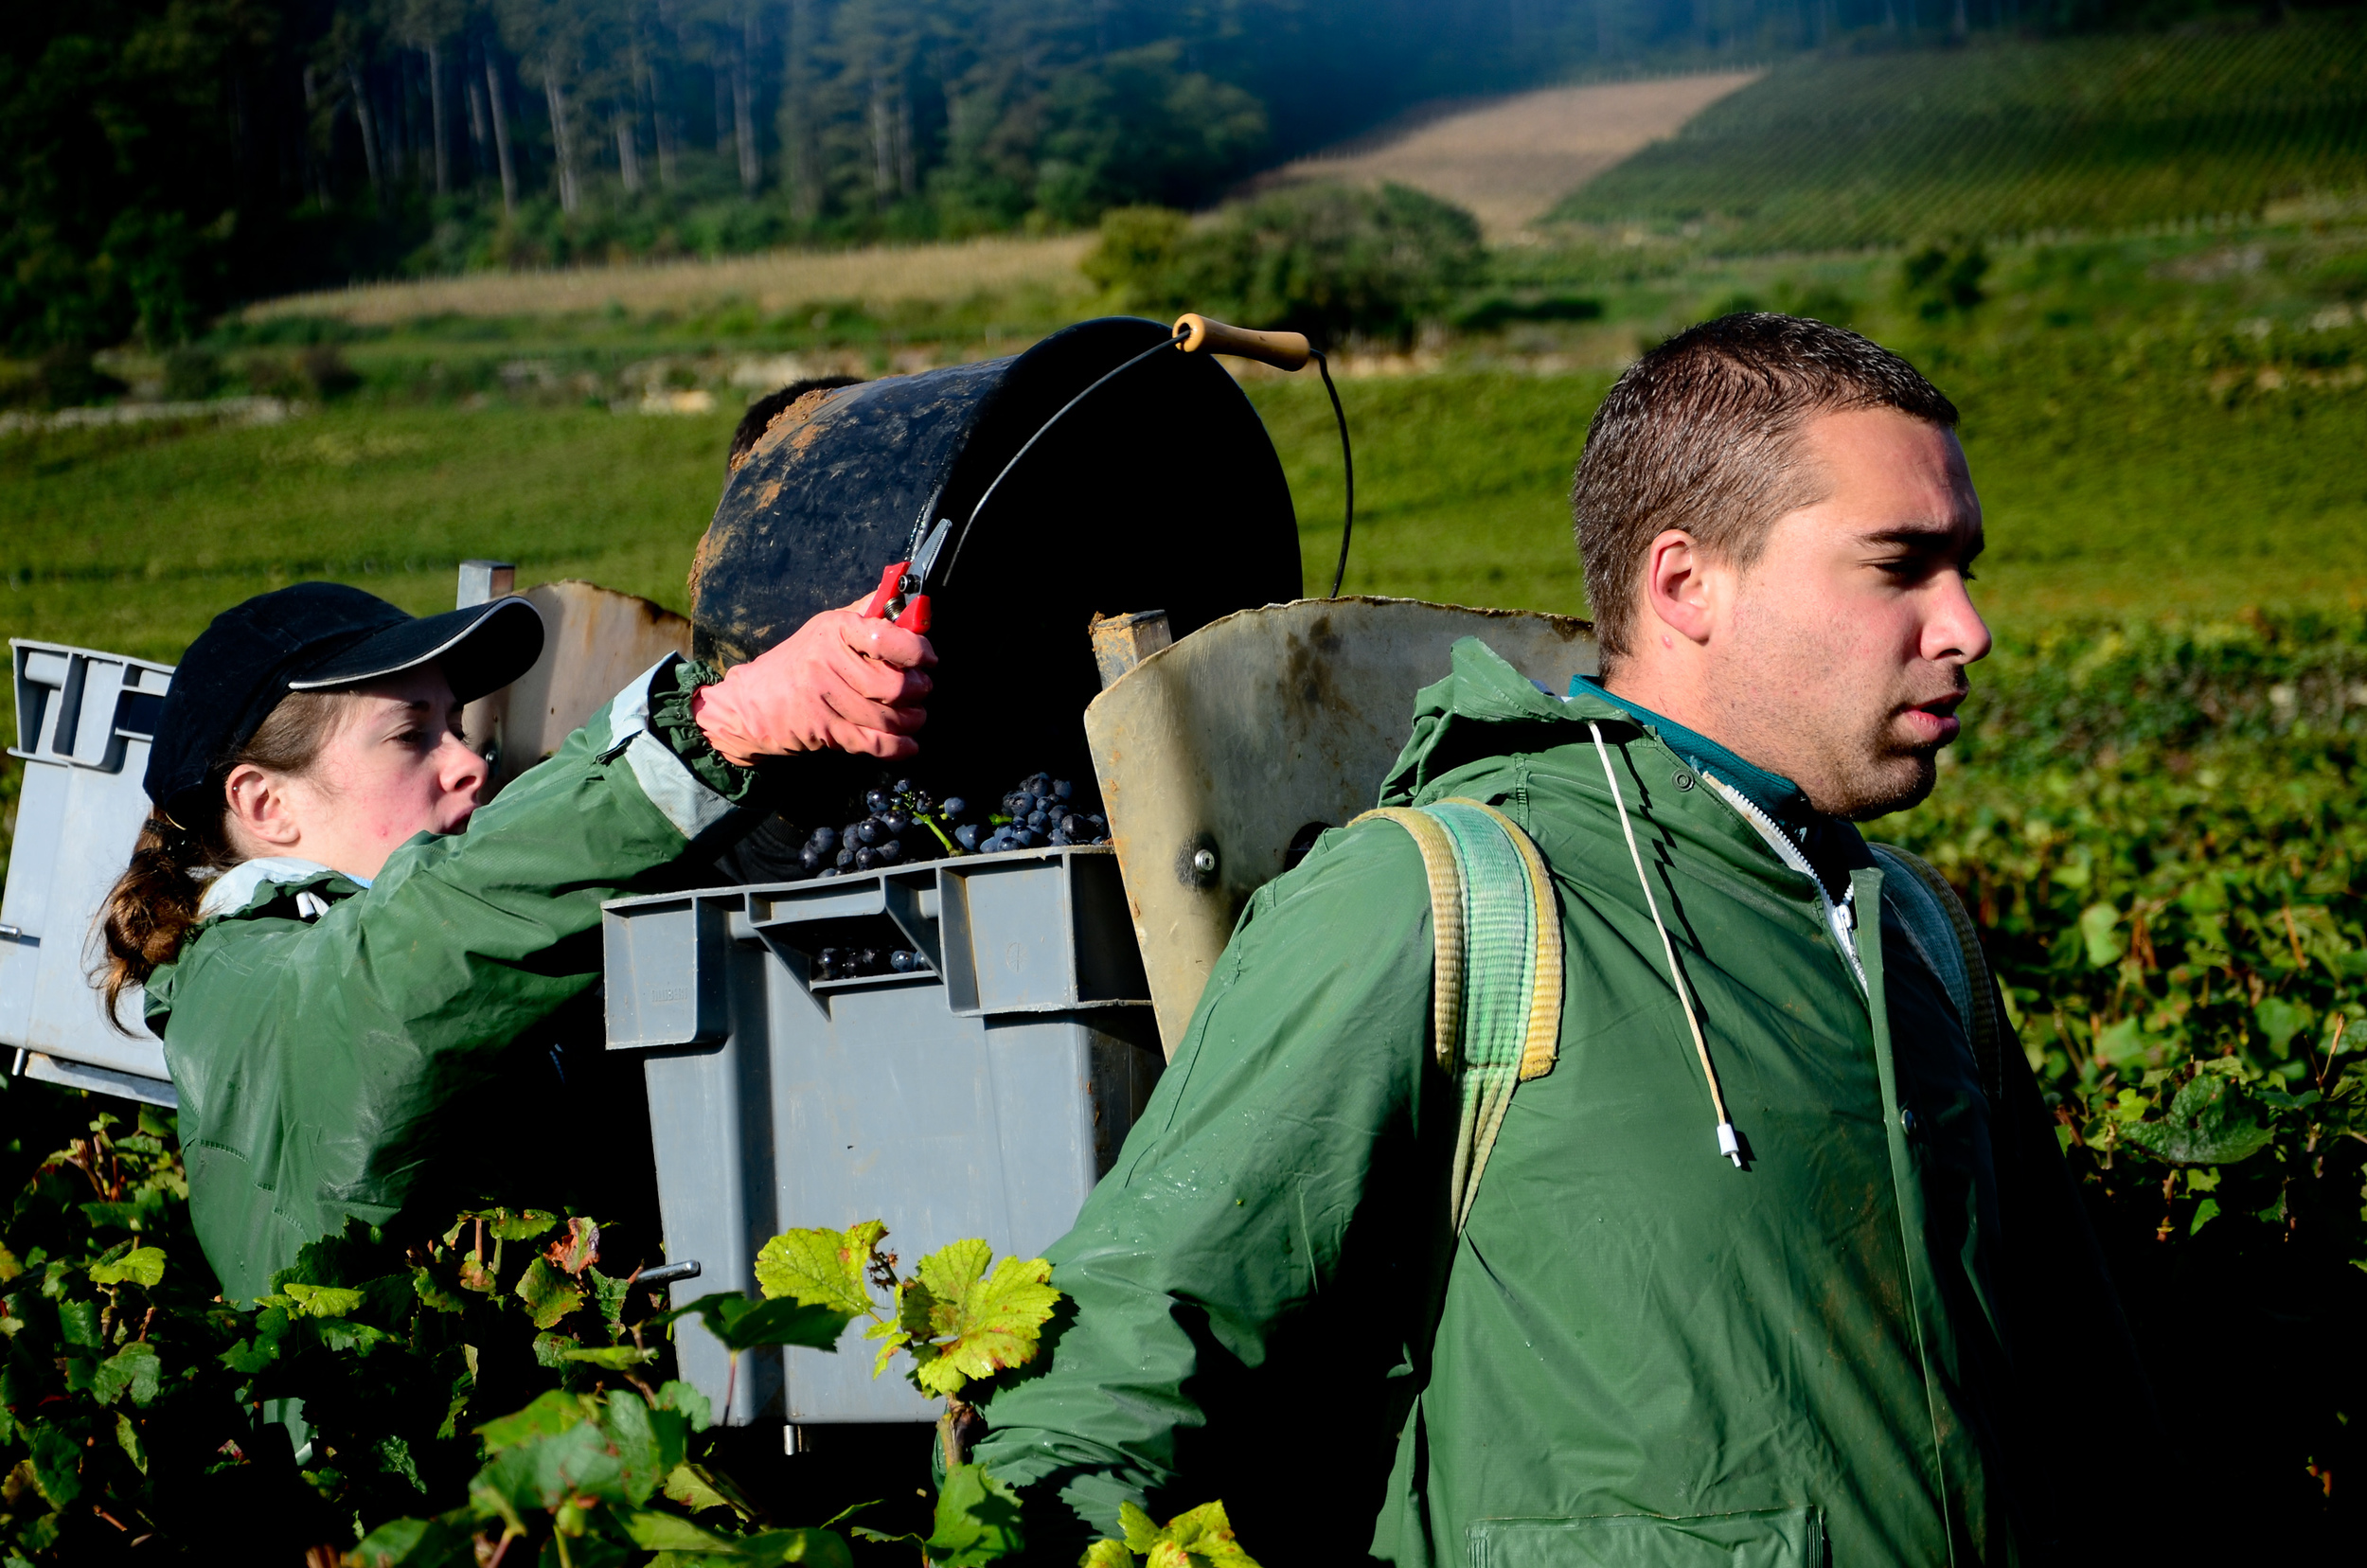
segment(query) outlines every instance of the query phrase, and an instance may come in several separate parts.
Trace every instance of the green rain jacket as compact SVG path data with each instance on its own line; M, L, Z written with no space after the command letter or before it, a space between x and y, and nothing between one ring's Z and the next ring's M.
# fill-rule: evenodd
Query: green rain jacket
M756 776L716 755L689 718L689 695L713 672L670 657L626 689L551 757L512 782L456 835L419 835L397 850L370 883L291 857L244 862L208 886L196 933L148 982L147 1018L161 1036L175 1087L195 1231L230 1301L261 1295L305 1243L340 1232L349 1218L385 1225L414 1204L470 1198L460 1167L483 1167L553 1106L517 1102L516 1094L558 1087L525 1037L600 979L600 902L753 823Z
M1445 1211L1457 1102L1428 1041L1433 958L1424 870L1410 836L1379 821L1328 832L1301 866L1255 894L1121 1158L1051 1256L1065 1303L1041 1363L990 1399L979 1461L1030 1493L1031 1562L1075 1561L1077 1523L1113 1534L1123 1500L1166 1513L1221 1497L1247 1550L1270 1565L1365 1560L1499 1568L1793 1568L2043 1561L2067 1523L2051 1504L2060 1421L2041 1405L2051 1347L2075 1340L2082 1372L2142 1391L2125 1327L2026 1064L2009 1048L2012 1093L1989 1104L1951 1002L1885 900L1880 871L1859 870L1837 922L1815 883L1650 730L1597 693L1545 695L1476 640L1464 641L1448 680L1426 690L1384 805L1464 795L1499 807L1528 831L1550 866L1562 912L1568 971L1557 1064L1517 1090L1461 1237ZM1749 1161L1743 1170L1718 1156L1711 1100L1586 721L1598 723Z

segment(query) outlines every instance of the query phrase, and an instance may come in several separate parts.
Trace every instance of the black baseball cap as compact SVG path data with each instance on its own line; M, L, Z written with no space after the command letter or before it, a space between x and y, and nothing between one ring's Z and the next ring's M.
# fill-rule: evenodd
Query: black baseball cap
M457 700L467 702L497 690L525 672L541 654L545 631L539 612L525 597L515 597L420 618L361 590L329 582L303 582L249 599L217 616L186 652L169 683L143 782L151 801L169 811L204 790L213 771L237 754L288 692L347 687L439 662Z

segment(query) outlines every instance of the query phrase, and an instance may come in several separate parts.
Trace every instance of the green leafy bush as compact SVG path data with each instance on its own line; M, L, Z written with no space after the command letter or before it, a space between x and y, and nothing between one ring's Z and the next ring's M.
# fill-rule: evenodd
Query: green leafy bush
M258 1560L291 1560L311 1548L342 1549L379 1523L366 1561L474 1562L473 1534L665 1539L686 1550L700 1531L768 1541L763 1519L713 1466L707 1402L687 1385L660 1379L668 1321L654 1293L599 1269L600 1227L591 1218L497 1208L466 1215L446 1234L402 1245L359 1227L307 1248L251 1310L223 1304L187 1222L187 1184L168 1116L145 1110L131 1130L104 1113L36 1169L12 1207L0 1253L0 1547L13 1561L101 1561L144 1538L157 1554L200 1553L231 1516ZM739 1321L732 1344L829 1344L845 1319L758 1310L727 1293L687 1310ZM11 1110L42 1114L22 1082L9 1086Z
M1455 296L1480 279L1486 264L1478 228L1468 212L1426 194L1394 183L1373 191L1328 184L1292 186L1229 207L1200 225L1156 209L1120 208L1105 216L1099 243L1081 264L1089 276L1112 291L1125 308L1164 312L1195 310L1246 326L1300 330L1326 347L1355 337L1407 342L1420 326L1445 318Z
M2367 822L2356 810L2367 743L2367 623L2299 617L2190 628L2065 631L2002 652L1976 680L1966 747L1930 803L1870 831L1915 847L1946 870L1975 915L2148 1361L2188 1466L2245 1508L2272 1508L2285 1529L2358 1506L2333 1478L2359 1474L2367 1369L2354 1328L2367 1318ZM2292 1347L2306 1373L2277 1369L2277 1345Z
M592 1218L501 1207L465 1214L444 1235L400 1243L361 1226L309 1247L252 1310L223 1304L187 1222L187 1185L169 1115L144 1110L131 1131L103 1112L37 1167L11 1210L0 1254L0 1552L9 1563L92 1563L143 1545L141 1559L206 1554L236 1517L242 1548L257 1560L294 1560L308 1552L368 1568L472 1568L494 1555L569 1565L633 1561L852 1564L847 1538L918 1548L942 1568L975 1568L1022 1549L1017 1496L966 1456L978 1418L960 1397L970 1382L1029 1361L1058 1296L1042 1259L993 1258L983 1241L955 1241L899 1279L881 1224L785 1234L763 1249L764 1299L719 1292L680 1309L600 1268L601 1228ZM725 1468L726 1445L704 1395L664 1375L671 1323L696 1315L733 1353L790 1345L832 1351L851 1320L871 1316L881 1369L902 1349L917 1385L948 1398L946 1474L927 1534L786 1526ZM86 1099L19 1081L7 1085L10 1113L28 1132Z
M1981 283L1990 268L1989 257L1978 242L1931 242L1912 249L1901 264L1899 284L1902 301L1925 322L1940 322L1953 315L1967 315L1987 299Z

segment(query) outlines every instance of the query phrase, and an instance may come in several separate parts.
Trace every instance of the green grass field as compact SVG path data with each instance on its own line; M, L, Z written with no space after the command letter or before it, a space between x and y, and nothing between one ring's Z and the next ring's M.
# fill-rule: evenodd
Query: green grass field
M264 429L66 433L0 441L0 487L12 523L0 552L0 625L11 636L80 643L170 661L219 608L305 576L353 580L418 612L448 604L457 561L486 554L518 561L524 581L580 576L685 609L684 573L719 490L732 412L661 419L578 405L460 407L365 401ZM2367 393L2343 366L2316 370L2269 358L2197 369L2188 341L2142 347L2043 338L2003 357L1967 354L1932 370L1967 410L1965 439L1990 517L1984 597L2008 625L2095 613L2225 612L2254 604L2341 606L2367 595ZM1564 496L1586 423L1609 378L1478 369L1345 383L1357 447L1361 518L1347 584L1358 591L1569 612L1583 605ZM1292 475L1309 589L1326 585L1338 542L1340 464L1327 406L1317 384L1266 380L1250 386Z
M1984 42L1953 50L1795 59L1705 112L1681 133L1612 169L1557 209L1558 218L1596 225L1691 226L1724 250L1771 250L1895 244L1932 235L1997 236L2054 230L2107 231L2216 215L2263 216L2275 203L2367 193L2367 26L2350 12L2295 17L2272 29L2234 19L2161 34L2032 42Z

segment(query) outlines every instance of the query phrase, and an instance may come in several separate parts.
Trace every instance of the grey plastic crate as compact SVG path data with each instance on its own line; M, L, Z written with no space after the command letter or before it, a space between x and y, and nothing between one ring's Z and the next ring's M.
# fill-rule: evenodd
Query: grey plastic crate
M609 1048L645 1052L664 1238L668 1259L700 1261L702 1276L671 1286L675 1305L733 1288L755 1293L753 1260L765 1239L788 1228L883 1220L905 1263L952 1240L981 1236L1001 1255L1037 1256L1065 1232L1117 1152L1164 1062L1116 860L1108 848L1070 847L968 858L810 882L638 898L607 904L604 924ZM727 1418L817 1423L932 1420L939 1408L892 1370L876 1380L859 1321L835 1354L805 1349L744 1354ZM926 956L928 971L838 982L813 979L823 946L907 947ZM722 1409L727 1354L694 1320L684 1320L678 1344L683 1373Z
M26 762L4 897L0 895L0 1043L9 1047L12 1072L167 1106L176 1103L158 1040L140 1023L141 994L128 991L119 1011L133 1032L129 1037L111 1028L88 975L96 955L94 925L104 896L127 864L148 808L141 779L172 668L116 654L40 642L11 640L18 741L9 752Z

